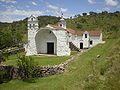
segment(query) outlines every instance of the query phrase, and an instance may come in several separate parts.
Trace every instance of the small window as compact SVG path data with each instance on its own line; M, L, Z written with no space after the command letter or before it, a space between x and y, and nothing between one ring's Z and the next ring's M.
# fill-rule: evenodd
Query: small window
M33 29L35 26L35 24L33 24Z
M30 29L31 28L31 24L29 24Z
M91 41L90 39L90 45L94 44L93 43L92 39Z
M85 34L85 38L87 38L87 34Z
M31 21L33 21L33 18L31 18Z
M62 27L62 24L60 24L60 27Z

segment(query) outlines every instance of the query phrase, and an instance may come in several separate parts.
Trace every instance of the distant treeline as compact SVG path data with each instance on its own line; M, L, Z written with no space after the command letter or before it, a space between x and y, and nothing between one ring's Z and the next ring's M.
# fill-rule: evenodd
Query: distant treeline
M113 38L114 36L116 37L115 33L119 33L117 32L120 31L120 12L118 11L117 11L113 13L109 13L106 11L105 11L101 13L91 12L90 11L88 16L87 13L83 13L82 17L80 14L74 16L74 19L73 17L68 19L66 19L67 23L67 27L71 28L75 30L102 30L104 34L104 38ZM26 19L19 21L18 21L11 23L4 23L0 22L0 49L3 49L8 47L12 47L23 42L25 40L27 40L27 17ZM57 24L58 20L59 22L60 17L50 16L38 16L39 24L40 27L43 27L47 25L48 24Z

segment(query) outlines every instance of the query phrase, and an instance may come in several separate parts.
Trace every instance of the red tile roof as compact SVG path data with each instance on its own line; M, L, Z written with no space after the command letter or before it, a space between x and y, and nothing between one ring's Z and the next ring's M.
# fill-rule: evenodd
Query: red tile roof
M68 28L65 30L72 34L76 34L76 31L70 28Z
M64 28L54 25L49 24L49 26L50 26L56 29L61 29L66 30Z
M79 31L81 30L76 31L70 28L65 29L61 27L54 25L50 25L50 24L48 25L56 29L61 29L65 30L70 33L76 35L82 36L85 31ZM88 32L90 36L100 36L100 35L102 32L98 30L89 30L91 31L86 31Z

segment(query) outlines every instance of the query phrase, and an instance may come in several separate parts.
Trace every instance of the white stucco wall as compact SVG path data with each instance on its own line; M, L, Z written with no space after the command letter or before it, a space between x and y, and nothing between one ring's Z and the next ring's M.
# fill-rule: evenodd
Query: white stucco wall
M78 48L80 48L80 41L82 40L82 36L75 35L71 35L70 33L69 42L71 42Z
M72 42L76 47L80 48L80 43L83 43L83 48L87 48L92 47L102 42L102 34L99 36L89 36L89 33L87 33L87 37L86 39L85 36L86 33L84 33L83 36L75 35L69 34L69 42ZM91 44L90 46L90 40L94 41L93 42L92 46Z
M28 28L28 38L27 51L26 55L28 56L31 55L36 55L37 53L35 41L35 36L38 30L37 28L35 29L36 28L32 29L34 28Z
M68 40L67 31L63 30L53 30L53 31L55 34L57 38L57 56L69 56L71 52L69 47Z
M28 38L27 49L26 47L27 52L26 55L28 56L32 55L36 55L37 53L36 44L35 43L35 39L36 33L37 33L39 28L38 25L38 19L33 16L32 16L28 18Z
M57 39L53 32L49 30L43 30L43 29L39 31L36 35L35 39L36 41L37 53L47 53L47 43L50 42L54 43L54 54L58 53L57 52L56 47L57 49ZM50 32L51 32L51 33L50 34Z
M91 40L93 41L93 44L89 46L91 47L96 45L100 43L101 42L100 37L101 36L91 36L90 39Z

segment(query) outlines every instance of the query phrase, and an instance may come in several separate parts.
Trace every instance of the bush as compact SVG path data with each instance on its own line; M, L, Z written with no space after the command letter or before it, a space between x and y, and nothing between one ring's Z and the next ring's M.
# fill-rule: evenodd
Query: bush
M35 70L38 65L37 64L32 57L23 55L21 56L18 55L18 59L17 64L18 65L20 70L20 74L21 78L25 79L30 78L34 75L34 72Z

